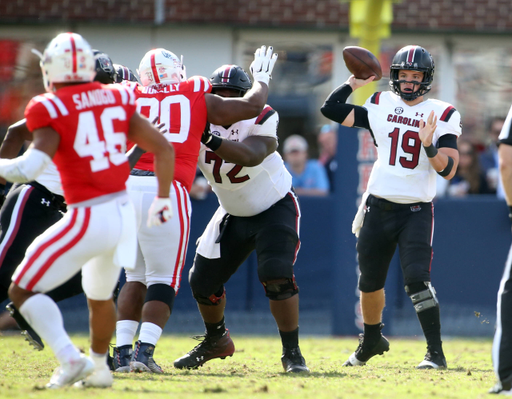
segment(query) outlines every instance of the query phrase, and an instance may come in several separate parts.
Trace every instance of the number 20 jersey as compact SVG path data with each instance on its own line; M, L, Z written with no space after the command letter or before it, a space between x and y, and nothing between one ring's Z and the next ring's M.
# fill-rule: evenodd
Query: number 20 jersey
M130 120L136 110L135 97L131 91L119 85L103 85L97 82L66 86L53 93L47 93L35 97L30 101L25 110L26 123L30 131L49 126L59 134L60 142L53 160L60 174L66 203L70 205L106 195L126 190L126 184L129 174L129 167L126 155L126 137L128 133Z
M368 117L372 133L377 146L378 157L374 164L369 180L367 191L371 194L398 203L431 202L436 193L436 171L431 165L419 138L419 125L420 119L427 120L432 110L437 117L437 128L433 136L434 147L441 136L448 134L461 136L461 117L458 111L448 103L433 99L428 99L414 106L409 106L398 96L390 91L374 93L363 106L368 110Z
M256 215L266 210L282 198L291 190L292 178L287 170L279 153L275 151L266 157L261 164L251 167L243 167L223 160L203 144L199 156L198 165L217 196L220 204L228 213L234 216L247 217ZM259 136L277 138L278 114L270 106L266 105L258 117L237 122L226 128L211 124L211 133L224 139L241 142L249 136Z

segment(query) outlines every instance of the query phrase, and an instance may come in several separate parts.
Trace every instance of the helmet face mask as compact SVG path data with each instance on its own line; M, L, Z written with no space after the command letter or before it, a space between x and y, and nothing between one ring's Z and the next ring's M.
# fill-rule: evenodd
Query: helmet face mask
M54 83L61 83L92 82L96 74L95 67L95 60L91 48L87 42L81 35L74 33L62 33L55 37L48 45L42 55L39 53L41 59L40 63L45 87L48 92L55 91ZM39 52L35 51L36 55Z
M186 80L186 71L181 59L171 52L162 48L158 48L147 52L140 62L139 68L137 71L143 86L148 86L160 84L166 84L177 83Z
M428 93L431 89L435 68L434 62L430 53L422 47L413 45L404 47L397 52L394 57L390 69L390 80L389 84L393 92L401 97L404 101L412 101L419 97ZM406 83L412 83L411 81L399 80L399 70L421 71L424 74L422 82L413 82L419 85L419 89L412 92L403 92L401 89L401 84Z
M210 77L210 81L212 85L212 93L219 89L227 89L239 91L241 97L253 86L249 76L240 66L234 65L223 65L215 70Z

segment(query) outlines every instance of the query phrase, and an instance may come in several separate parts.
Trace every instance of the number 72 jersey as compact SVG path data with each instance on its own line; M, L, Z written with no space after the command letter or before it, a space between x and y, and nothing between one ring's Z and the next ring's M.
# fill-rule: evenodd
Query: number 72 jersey
M401 98L390 91L376 93L369 98L364 105L368 112L368 117L372 133L377 146L378 157L374 165L369 179L367 192L397 203L431 202L436 193L436 171L431 165L419 139L419 123L421 119L426 120L432 110L437 117L437 127L433 137L434 147L442 135L451 134L457 136L461 136L461 117L458 111L448 103L431 98L413 106L407 105Z

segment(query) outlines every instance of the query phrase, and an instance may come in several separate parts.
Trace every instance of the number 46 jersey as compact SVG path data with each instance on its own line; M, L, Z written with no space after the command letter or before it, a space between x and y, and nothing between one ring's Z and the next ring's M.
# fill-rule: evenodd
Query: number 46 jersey
M428 99L414 106L407 105L401 98L390 91L374 93L364 105L368 112L368 118L377 149L378 157L374 164L369 180L367 191L371 194L398 203L431 202L436 193L436 171L431 165L419 138L419 125L420 119L426 120L432 110L437 117L437 128L433 136L433 143L435 147L441 136L451 134L457 136L461 136L461 117L458 111L448 103L433 99Z
M118 85L103 85L97 82L66 86L53 93L47 93L34 97L26 107L25 114L28 130L33 131L38 128L51 127L60 135L59 147L53 159L60 174L65 198L68 205L78 203L102 196L126 190L126 184L129 174L129 168L126 155L126 139L129 129L129 121L136 110L135 97L132 92Z
M266 210L282 198L291 190L292 178L287 170L279 153L275 151L266 157L261 164L251 167L245 167L224 161L216 154L205 146L201 145L198 162L199 167L209 182L218 198L220 204L230 215L243 217L254 216ZM266 105L258 117L238 122L228 127L211 125L211 133L227 140L241 142L249 136L260 136L277 138L278 114L270 106Z

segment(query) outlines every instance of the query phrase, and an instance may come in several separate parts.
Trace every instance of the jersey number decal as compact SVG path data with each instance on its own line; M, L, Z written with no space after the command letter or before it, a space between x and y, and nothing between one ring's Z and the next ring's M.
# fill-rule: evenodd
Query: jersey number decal
M110 168L110 162L117 166L128 160L125 155L126 149L126 137L125 133L114 132L113 121L116 120L126 121L126 113L123 107L117 106L104 109L100 117L102 129L105 141L100 140L97 126L93 111L87 111L79 113L78 126L73 146L77 154L81 157L94 157L90 162L91 172L96 172Z
M155 98L147 98L141 97L137 99L137 110L151 121L158 117L160 122L165 124L164 129L168 129L164 136L169 142L178 143L184 143L187 139L189 134L191 122L191 113L190 100L184 95L180 94L166 97L160 101ZM173 114L180 117L179 126L179 132L175 133L170 133L171 120L171 108L175 107L178 107L174 110L179 111ZM143 107L149 107L149 116L145 109L143 113Z
M214 162L213 169L213 175L216 183L221 184L222 182L222 178L220 172L221 167L224 160L211 151L205 151L205 161L208 165ZM235 165L226 175L229 179L232 184L243 183L251 178L247 175L237 177L236 175L240 172L243 167L239 165Z
M404 153L412 155L409 157L405 157L403 156L399 157L399 161L402 167L409 169L414 169L418 165L419 161L421 147L421 143L418 132L408 130L402 135L401 146ZM399 128L395 128L392 132L387 135L391 138L391 147L389 164L393 166L396 165L397 149L399 144L400 134Z

